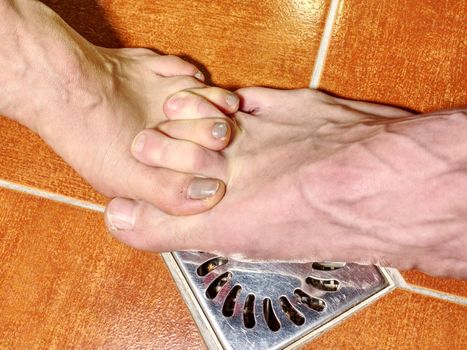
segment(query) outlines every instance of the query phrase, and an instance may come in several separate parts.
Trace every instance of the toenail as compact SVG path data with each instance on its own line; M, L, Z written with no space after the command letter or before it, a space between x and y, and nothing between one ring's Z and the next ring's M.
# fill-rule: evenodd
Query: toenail
M110 205L107 214L107 222L108 220L110 230L116 231L123 230L130 230L134 228L135 222L135 212L136 204L133 200L125 199L115 199Z
M146 134L142 133L139 133L135 138L133 142L132 148L134 152L134 153L138 153L142 152L143 149L146 141Z
M236 107L237 106L239 102L239 97L232 93L228 93L230 94L227 94L226 99L227 104L232 107Z
M201 71L197 71L194 75L195 78L201 81L204 81L204 75Z
M227 135L228 127L226 123L224 122L216 122L213 127L212 130L212 136L217 139L223 139Z
M192 180L192 181L188 189L187 195L188 199L192 199L197 200L202 199L206 199L214 196L220 187L219 180L205 178L197 177Z
M172 98L171 97L167 103L167 108L173 111L174 111L180 108L182 98L181 100L181 98L173 97Z

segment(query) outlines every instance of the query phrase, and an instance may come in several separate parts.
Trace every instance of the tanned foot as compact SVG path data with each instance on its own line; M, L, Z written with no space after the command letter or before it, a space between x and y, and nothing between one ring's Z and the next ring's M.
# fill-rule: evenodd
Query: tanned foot
M0 54L0 64L3 68L0 82L5 91L0 102L0 113L19 121L36 132L67 162L73 167L96 189L109 197L122 196L146 201L171 214L192 214L207 210L218 202L224 194L225 164L222 154L216 152L227 146L231 127L226 115L237 111L239 100L237 96L223 89L205 86L202 75L195 66L177 57L158 55L148 49L109 49L93 46L65 23L51 10L39 2L17 0L2 8L2 17L7 23L0 28L4 50ZM133 142L133 151L142 148L143 140L132 142L140 131L152 127L150 144L162 152L155 167L145 165L135 160L130 151ZM209 169L199 166L205 157L209 163ZM164 125L163 121L176 120L173 124ZM207 117L212 119L204 121L194 120ZM169 130L173 137L168 137Z

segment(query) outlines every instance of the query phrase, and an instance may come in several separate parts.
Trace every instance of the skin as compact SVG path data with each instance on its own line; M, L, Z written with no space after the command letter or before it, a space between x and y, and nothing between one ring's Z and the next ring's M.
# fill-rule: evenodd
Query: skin
M206 86L196 67L173 56L159 56L146 49L107 49L94 46L82 38L47 7L33 0L0 1L1 87L0 112L30 128L38 134L97 189L110 197L120 197L111 202L106 211L106 223L117 238L137 248L153 251L192 249L217 252L238 258L286 260L339 260L392 265L401 268L418 268L429 273L467 278L467 263L463 248L467 243L465 206L466 113L461 111L419 116L394 108L334 98L311 90L281 91L254 88L237 91L243 100L242 111L235 115L235 127L224 115L237 111L238 101L227 91ZM192 199L187 196L194 181L199 181L195 174L222 180L214 193L203 199ZM219 138L213 137L213 129L220 123L225 123L226 132ZM221 199L227 183L229 193L217 207L202 214ZM232 135L235 140L224 152ZM173 215L194 214L186 218Z
M186 217L176 217L165 214L147 203L120 198L112 201L107 208L106 221L113 235L125 243L137 248L151 251L194 250L208 251L242 259L299 261L310 260L350 261L381 264L406 269L415 268L431 274L467 278L467 257L464 249L467 245L467 174L465 165L467 161L467 115L465 110L444 112L433 115L416 115L396 108L335 98L310 89L283 91L259 88L248 88L236 91L243 98L242 111L234 115L238 126L234 142L225 150L227 194L216 207L205 213ZM139 160L150 166L151 153L158 153L157 149L149 146L133 154ZM120 217L128 219L129 228L121 230L109 221L109 213L119 213Z
M40 2L29 0L8 1L0 0L0 37L0 57L2 94L0 100L0 113L21 123L37 133L67 162L71 165L96 189L108 197L122 196L147 201L165 212L177 215L199 213L215 205L223 196L226 186L220 181L211 181L216 187L206 198L192 199L193 185L199 183L199 175L220 179L219 169L204 169L197 163L186 164L182 169L172 160L180 159L179 154L184 151L193 158L202 156L214 163L222 163L222 156L217 151L227 146L232 128L225 115L237 111L239 100L234 94L219 88L205 86L202 75L196 67L175 56L160 56L147 49L107 49L92 45L72 29L55 13ZM131 154L131 145L136 134L145 128L155 128L152 135L159 138L153 145L165 150L156 167L149 167L135 160ZM225 123L226 135L221 138L213 138L212 129L216 123ZM169 118L178 120L167 126L164 122ZM182 90L175 98L170 96ZM172 117L173 111L177 111L177 117ZM172 166L184 172L175 171Z

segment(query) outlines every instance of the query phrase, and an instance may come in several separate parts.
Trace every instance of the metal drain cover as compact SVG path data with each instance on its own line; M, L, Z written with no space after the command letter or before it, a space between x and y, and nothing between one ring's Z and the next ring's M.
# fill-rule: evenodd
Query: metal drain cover
M326 324L352 309L377 293L388 288L391 284L382 270L375 266L337 263L265 263L241 262L202 252L178 252L163 255L192 311L209 348L214 349L255 349L283 349L297 346L304 337L317 332Z

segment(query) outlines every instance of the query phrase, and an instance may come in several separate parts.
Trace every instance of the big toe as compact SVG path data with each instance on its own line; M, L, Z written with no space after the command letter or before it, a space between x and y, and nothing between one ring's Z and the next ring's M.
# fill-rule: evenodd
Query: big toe
M115 198L107 206L104 216L106 225L110 233L117 239L123 243L137 249L155 252L165 252L186 249L192 249L196 246L202 245L202 240L195 241L196 236L197 225L192 225L193 217L176 217L168 215L162 212L155 207L145 202L122 198Z

